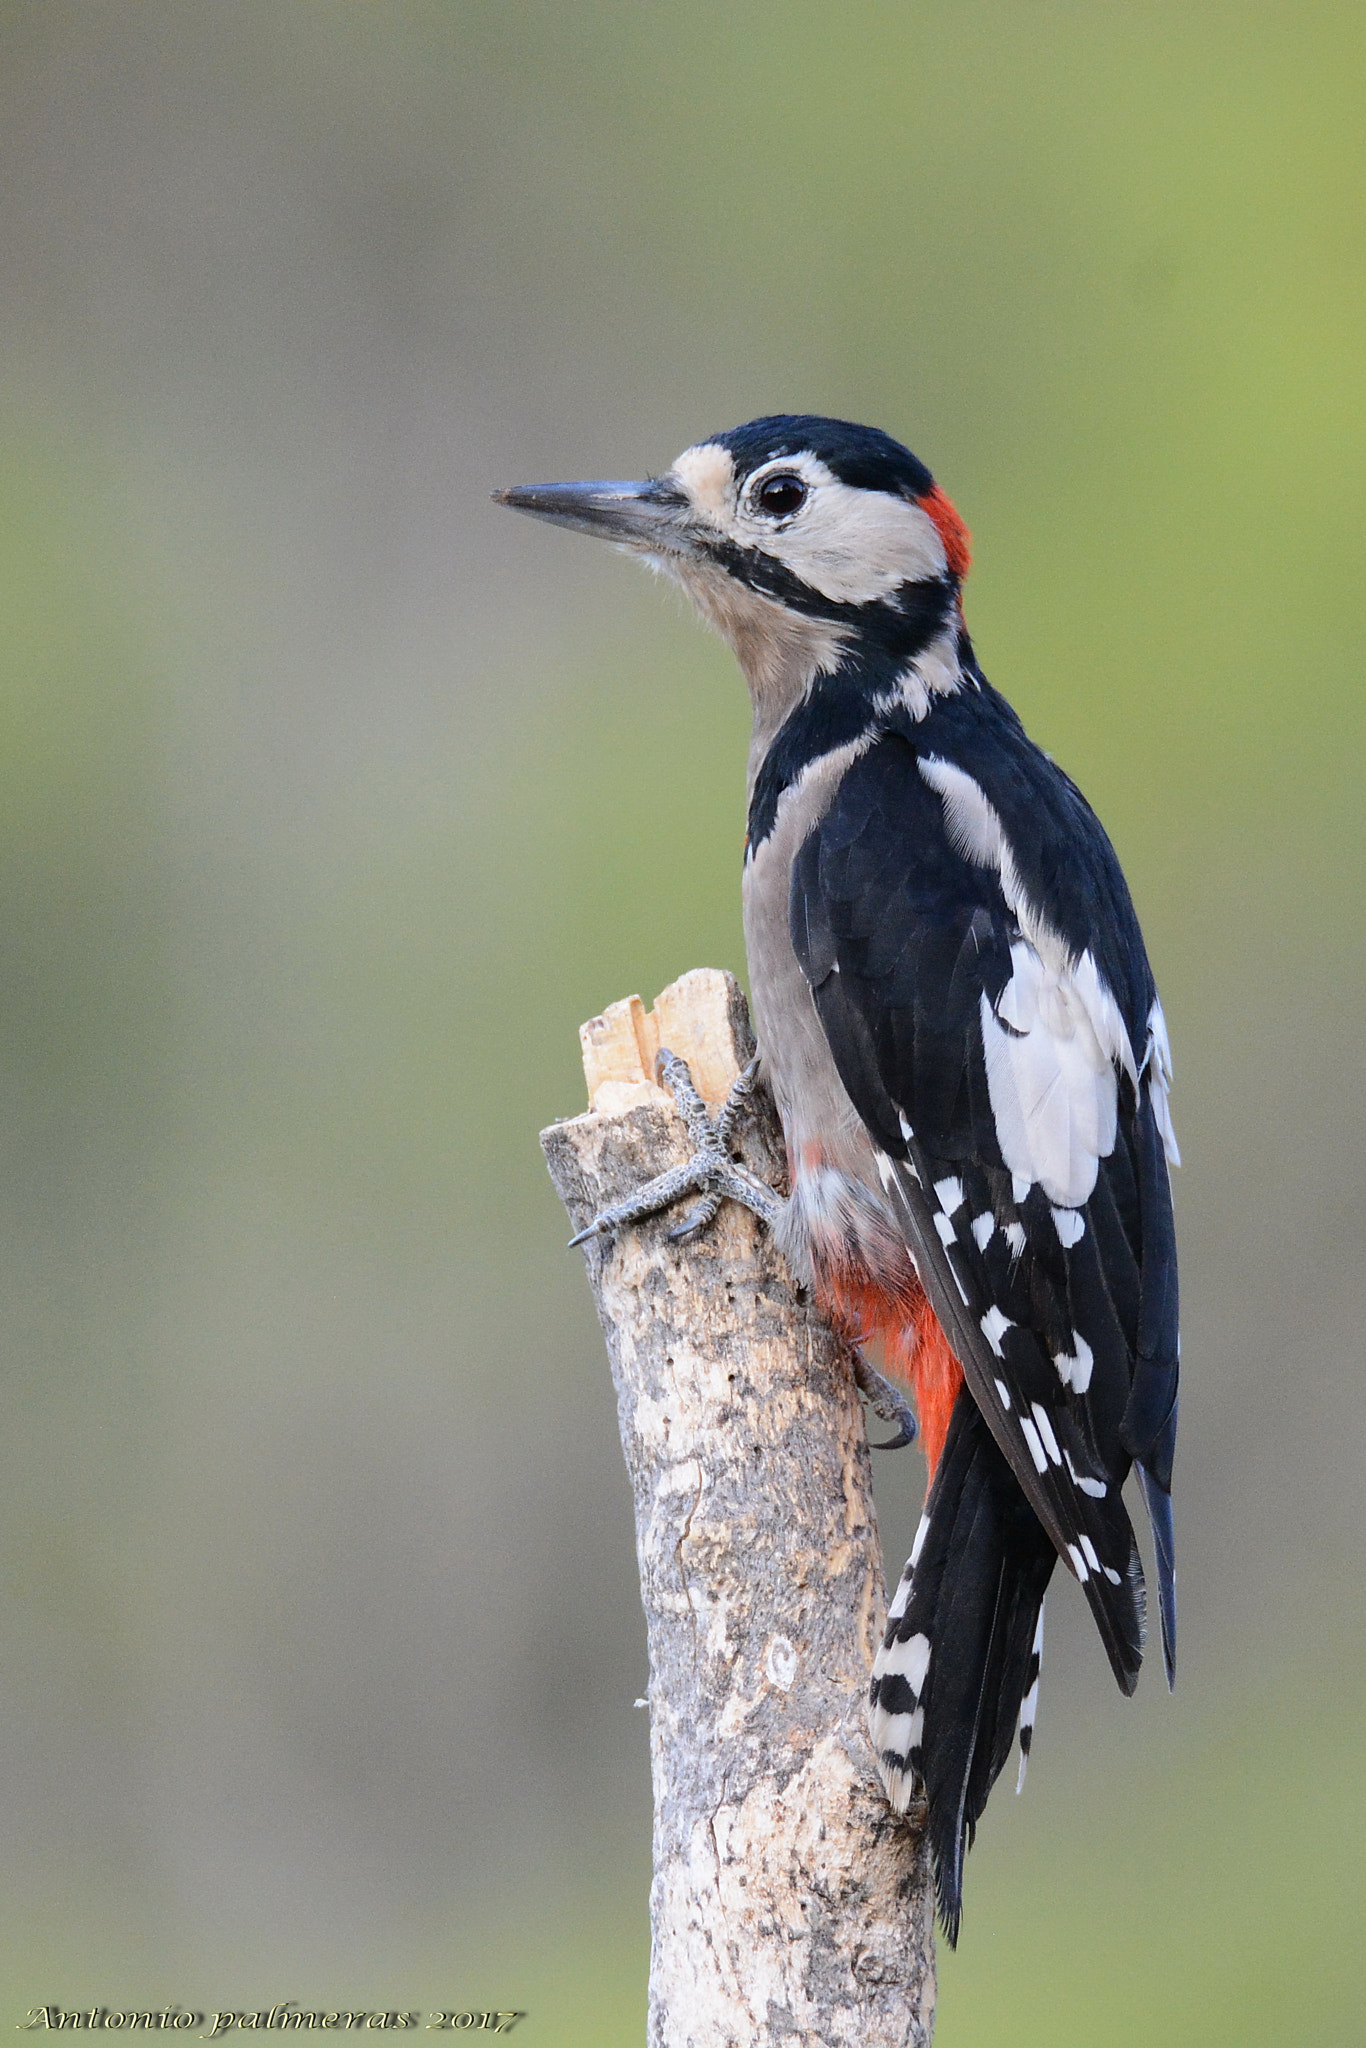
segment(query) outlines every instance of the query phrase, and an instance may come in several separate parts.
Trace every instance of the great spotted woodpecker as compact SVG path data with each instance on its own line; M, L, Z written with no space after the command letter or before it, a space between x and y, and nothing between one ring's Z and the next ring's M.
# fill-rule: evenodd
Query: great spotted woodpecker
M923 1786L943 1927L957 1939L964 1853L1018 1729L1022 1781L1036 1712L1044 1595L1058 1557L1082 1585L1121 1690L1133 1692L1142 1655L1145 1584L1122 1487L1135 1464L1152 1525L1167 1676L1174 1674L1175 1604L1170 1482L1177 1409L1177 1275L1168 1163L1174 1163L1168 1037L1130 896L1110 841L1074 783L1036 746L978 666L961 612L968 532L925 466L885 433L824 417L765 417L687 449L661 478L519 487L498 495L511 506L627 546L679 581L735 650L754 702L743 910L759 1058L778 1105L790 1164L791 1199L767 1206L790 1265L847 1333L881 1338L888 1368L913 1384L931 1478L926 1506L873 1669L868 1722L891 1804L902 1811Z

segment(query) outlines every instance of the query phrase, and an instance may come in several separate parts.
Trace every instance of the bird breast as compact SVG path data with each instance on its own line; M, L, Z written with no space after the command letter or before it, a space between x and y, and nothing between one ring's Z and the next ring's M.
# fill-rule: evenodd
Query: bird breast
M791 939L789 912L790 876L797 850L826 808L841 777L865 742L855 742L831 752L810 766L780 797L773 829L747 860L742 893L753 1019L763 1072L773 1091L785 1138L793 1196L779 1234L783 1250L799 1279L827 1294L832 1278L853 1268L881 1277L898 1294L915 1285L905 1242L886 1203L871 1141L839 1075Z

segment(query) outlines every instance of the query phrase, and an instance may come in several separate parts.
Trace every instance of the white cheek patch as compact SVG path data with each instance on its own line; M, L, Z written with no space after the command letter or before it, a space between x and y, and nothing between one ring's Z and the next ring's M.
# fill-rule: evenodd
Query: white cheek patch
M887 597L904 583L943 579L948 569L944 543L932 518L915 503L892 494L844 485L820 459L808 452L774 459L752 474L743 494L738 495L733 456L718 443L703 443L686 450L673 465L669 478L685 492L696 515L737 545L764 554L786 567L797 579L836 604L864 605ZM798 475L809 488L805 504L787 520L776 522L750 506L753 479L770 473Z
M778 560L802 582L837 604L863 605L886 598L904 583L943 579L948 569L942 539L932 520L917 504L889 494L844 485L814 458L805 457L784 466L807 480L811 492L803 509L788 525L776 529L756 515L738 514L736 538Z

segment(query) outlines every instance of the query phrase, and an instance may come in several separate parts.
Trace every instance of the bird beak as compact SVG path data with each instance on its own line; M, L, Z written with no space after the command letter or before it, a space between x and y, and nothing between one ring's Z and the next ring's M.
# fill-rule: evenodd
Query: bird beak
M560 525L642 551L674 553L690 551L685 525L689 503L677 487L656 478L640 482L592 481L513 486L493 493L495 501Z

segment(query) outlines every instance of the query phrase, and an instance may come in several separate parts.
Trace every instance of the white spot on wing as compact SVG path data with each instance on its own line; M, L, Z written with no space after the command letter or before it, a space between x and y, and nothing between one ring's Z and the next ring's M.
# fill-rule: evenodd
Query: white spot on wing
M1003 1381L997 1378L994 1383L1003 1407L1009 1412L1012 1407L1012 1400L1009 1388Z
M1023 1225L1016 1221L1003 1226L1003 1232L1012 1254L1016 1258L1022 1256L1027 1241Z
M1079 1333L1074 1332L1075 1354L1061 1353L1054 1355L1053 1362L1064 1385L1069 1386L1078 1394L1084 1394L1089 1387L1094 1364L1094 1356L1090 1346Z
M918 1563L930 1525L930 1518L928 1514L922 1514L915 1535L909 1561L909 1569L913 1569Z
M984 1212L972 1220L971 1231L979 1249L984 1251L995 1229L995 1217L989 1212Z
M957 1177L949 1177L934 1183L934 1191L946 1215L953 1215L964 1201L964 1191L961 1179Z
M1100 1561L1091 1538L1087 1534L1082 1534L1079 1539L1082 1552L1093 1571L1100 1571Z
M1079 1209L1053 1207L1051 1213L1059 1240L1065 1248L1070 1248L1080 1241L1085 1229L1085 1220Z
M1052 1463L1061 1464L1062 1460L1055 1433L1047 1412L1039 1402L1032 1403L1031 1412L1041 1440Z
M1077 1545L1070 1543L1066 1546L1068 1557L1072 1564L1077 1577L1081 1583L1085 1583L1090 1575L1090 1569L1085 1558Z
M1005 1332L1014 1325L1011 1318L1006 1317L997 1305L993 1304L981 1319L981 1328L992 1350L997 1357L1003 1357L1002 1339Z
M1064 1454L1070 1476L1080 1491L1092 1498L1104 1498L1108 1490L1106 1482L1078 1472L1069 1451Z
M941 1212L936 1212L934 1219L935 1227L943 1245L947 1248L956 1242L956 1233L955 1228L950 1218Z
M902 1135L908 1146L914 1142L915 1134L913 1128L903 1114L899 1114L899 1122ZM902 1164L905 1170L918 1185L922 1185L920 1175L910 1154Z
M1020 1427L1037 1470L1041 1474L1046 1472L1048 1460L1036 1427L1030 1418L1021 1416Z

